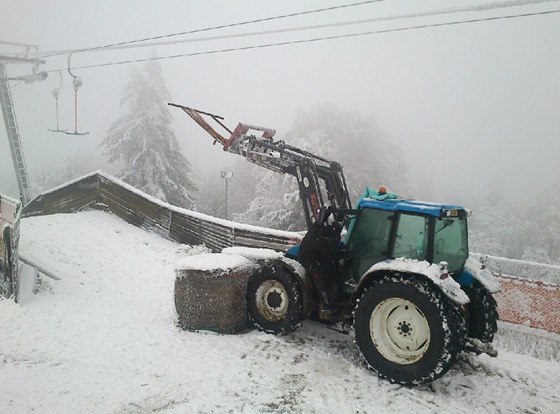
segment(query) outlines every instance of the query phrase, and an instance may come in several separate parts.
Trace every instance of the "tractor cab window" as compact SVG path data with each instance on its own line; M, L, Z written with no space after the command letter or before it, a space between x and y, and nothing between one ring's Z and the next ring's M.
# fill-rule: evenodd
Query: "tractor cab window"
M426 260L428 247L428 218L423 216L402 213L399 218L392 257L403 257L421 260Z
M434 238L434 253L433 262L438 264L441 260L448 262L448 268L449 272L456 272L461 270L468 255L467 228L466 219L463 214L457 217L446 217L435 219Z
M388 249L393 212L366 208L361 211L359 216L353 229L348 243L347 252L347 265L350 269L350 277L357 281L372 266L376 263L388 257Z

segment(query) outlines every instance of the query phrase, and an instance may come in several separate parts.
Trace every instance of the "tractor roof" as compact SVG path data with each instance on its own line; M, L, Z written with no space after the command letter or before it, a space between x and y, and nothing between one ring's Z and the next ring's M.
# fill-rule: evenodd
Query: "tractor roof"
M377 197L367 197L359 200L358 208L369 208L390 211L399 211L416 213L438 217L443 215L444 210L465 210L462 206L454 205L441 204L426 202L401 199L397 197L393 198L389 197L382 199L377 199Z
M400 211L409 212L438 217L444 216L444 211L460 210L465 211L463 207L455 205L449 205L403 199L398 196L395 193L387 192L383 186L379 191L366 187L359 199L357 209L365 208L378 209L388 211Z

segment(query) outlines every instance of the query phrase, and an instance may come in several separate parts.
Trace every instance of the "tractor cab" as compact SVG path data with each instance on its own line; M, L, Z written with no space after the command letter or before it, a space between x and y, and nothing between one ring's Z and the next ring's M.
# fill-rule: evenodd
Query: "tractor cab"
M429 203L402 199L392 193L378 192L367 189L360 199L357 206L359 213L350 223L345 239L345 255L343 277L350 292L351 288L371 266L383 260L403 257L431 263L447 262L449 275L456 277L461 274L468 255L467 220L468 211L459 206Z

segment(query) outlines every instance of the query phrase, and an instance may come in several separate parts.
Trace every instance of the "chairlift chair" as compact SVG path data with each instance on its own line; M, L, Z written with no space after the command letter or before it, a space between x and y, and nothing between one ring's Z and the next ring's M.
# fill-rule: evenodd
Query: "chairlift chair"
M49 131L58 133L67 131L67 129L60 129L59 126L59 92L62 87L62 81L63 83L62 74L58 69L57 71L59 75L59 84L58 88L54 88L52 91L52 95L54 96L56 104L56 128L55 130L51 129L49 129Z
M71 58L73 51L68 56L68 73L73 77L74 93L74 104L75 114L74 118L75 122L75 128L74 132L62 131L64 133L70 135L86 135L90 132L77 132L77 123L78 101L78 89L84 84L81 78L77 76L72 73L70 63Z

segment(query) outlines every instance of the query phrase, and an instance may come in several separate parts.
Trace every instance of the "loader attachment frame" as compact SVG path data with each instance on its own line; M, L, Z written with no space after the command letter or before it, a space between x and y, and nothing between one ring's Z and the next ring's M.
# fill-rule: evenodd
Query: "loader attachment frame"
M329 207L336 209L351 209L351 204L348 190L342 167L339 163L287 144L283 140L273 141L276 130L244 123L239 123L233 131L227 128L223 122L224 118L218 115L177 104L169 103L169 105L180 108L210 135L214 138L214 143L219 142L225 151L243 156L250 162L279 173L292 175L296 178L308 228L319 219L321 210ZM207 122L204 116L211 118L222 128L229 133L229 138L224 137ZM250 131L258 131L260 135L250 133Z

